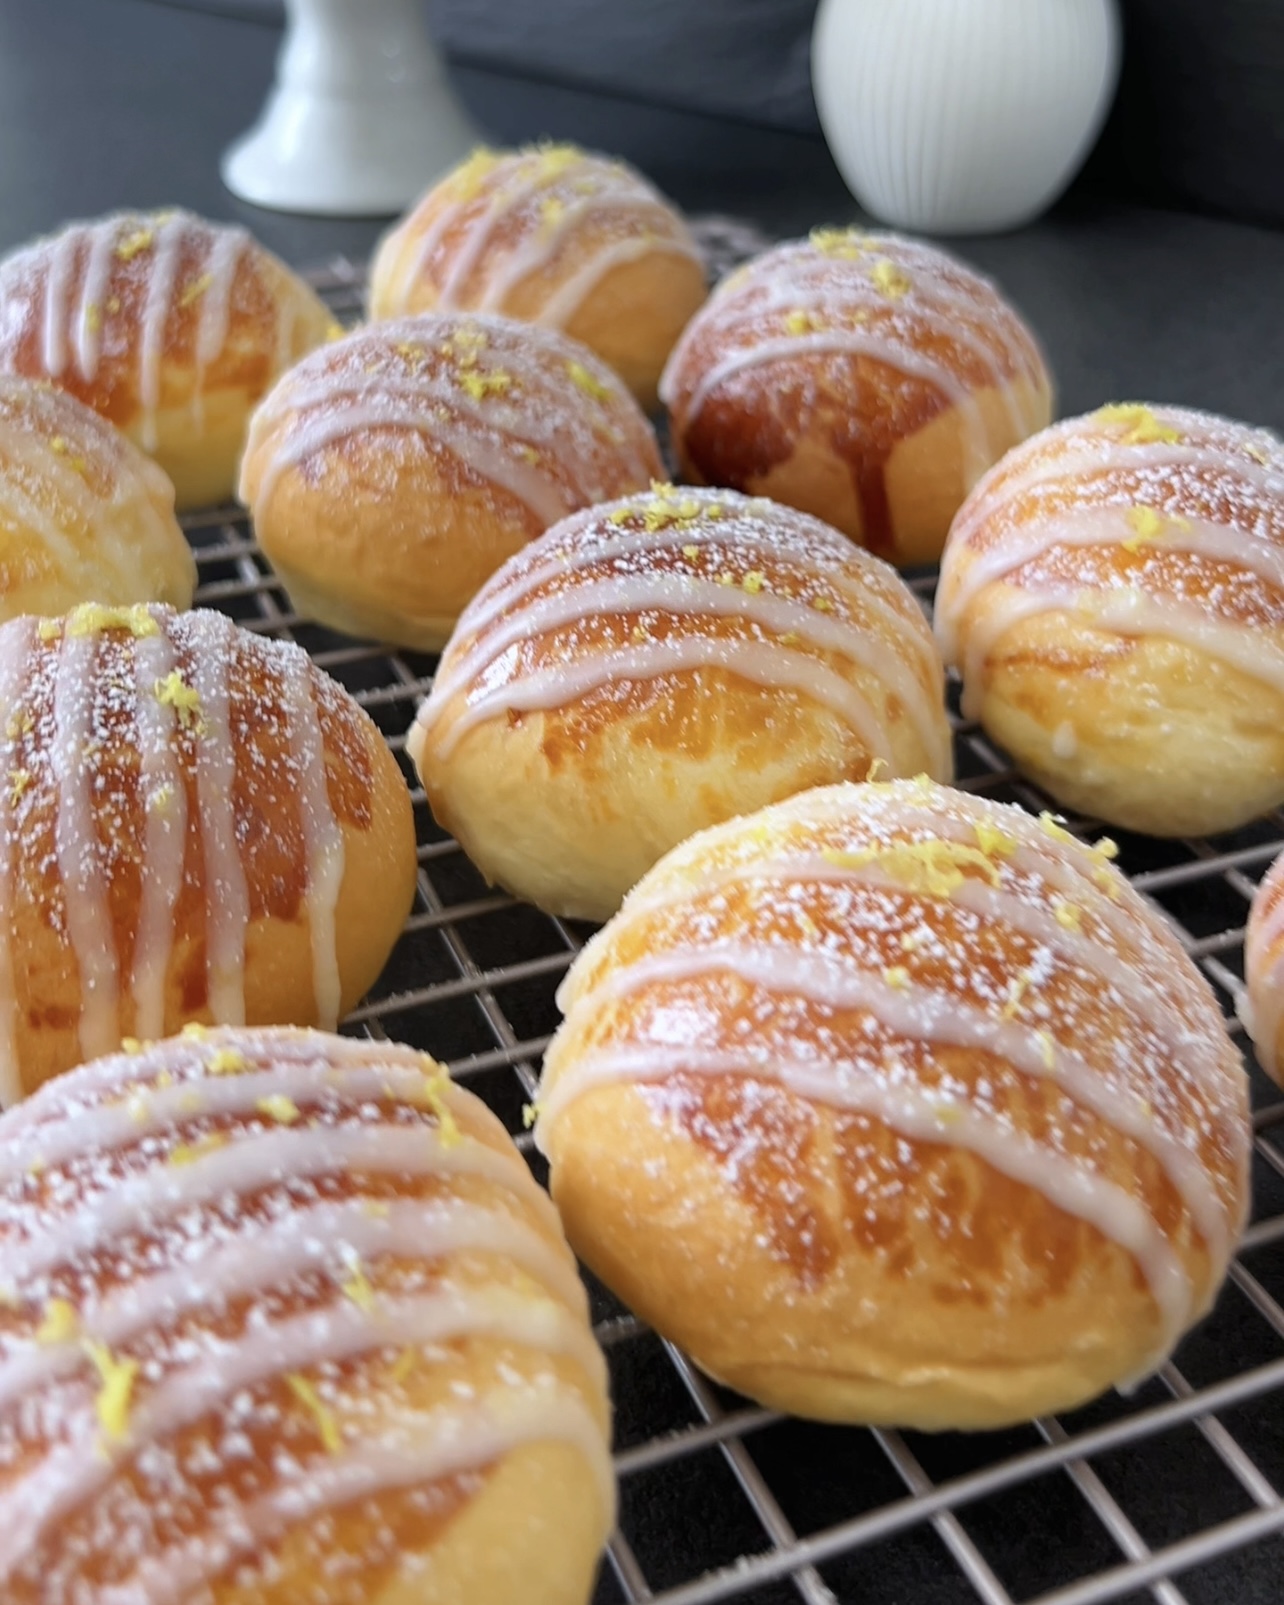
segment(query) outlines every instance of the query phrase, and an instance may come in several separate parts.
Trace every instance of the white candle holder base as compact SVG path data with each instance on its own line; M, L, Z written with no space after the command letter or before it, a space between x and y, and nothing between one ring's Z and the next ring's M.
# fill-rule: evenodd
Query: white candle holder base
M220 169L226 186L238 197L265 208L338 216L389 215L405 209L426 187L479 143L479 136L455 98L423 23L420 0L286 0L287 28L278 59L276 81L259 122L225 153Z

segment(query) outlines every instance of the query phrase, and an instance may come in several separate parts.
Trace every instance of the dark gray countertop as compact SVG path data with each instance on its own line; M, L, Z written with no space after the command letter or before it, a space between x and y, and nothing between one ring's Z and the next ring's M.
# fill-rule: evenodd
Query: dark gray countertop
M4 0L0 7L0 250L71 218L126 205L183 204L212 216L242 219L269 245L300 266L317 263L337 252L365 256L381 224L302 218L258 211L232 198L218 177L218 154L256 115L270 81L279 32L272 27L181 10L150 0ZM1284 234L1244 225L1130 206L1080 193L1039 224L1009 236L955 242L955 248L1000 280L1040 332L1058 376L1062 411L1082 410L1108 398L1139 397L1206 407L1284 430L1284 338L1279 311L1284 278ZM634 160L688 210L746 214L779 235L856 213L822 144L812 139L538 83L460 70L455 82L486 138L502 143L543 136L573 138Z

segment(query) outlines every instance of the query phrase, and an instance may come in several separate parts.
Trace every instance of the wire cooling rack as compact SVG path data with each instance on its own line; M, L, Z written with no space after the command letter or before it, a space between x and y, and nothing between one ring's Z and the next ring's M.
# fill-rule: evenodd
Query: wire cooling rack
M588 1277L597 1334L608 1356L613 1384L621 1513L593 1605L654 1601L658 1605L832 1605L1096 1605L1107 1600L1164 1605L1279 1605L1284 1593L1284 1099L1254 1065L1234 1010L1242 991L1242 932L1256 880L1284 843L1284 812L1216 841L1162 842L1115 832L1132 883L1169 913L1187 951L1210 979L1249 1062L1255 1103L1254 1216L1217 1307L1159 1373L1127 1400L1114 1393L1078 1412L999 1433L932 1435L818 1426L759 1408L714 1385ZM590 928L540 913L488 888L455 843L435 825L404 751L405 735L431 680L435 659L346 640L297 617L236 509L186 519L200 572L199 604L221 608L248 629L297 641L366 708L383 732L411 783L420 845L416 904L383 977L344 1029L407 1042L433 1053L502 1118L542 1181L547 1178L521 1119L557 1018L553 993ZM1039 810L1049 804L953 706L958 781L965 789ZM342 320L359 311L361 272L339 262L311 278ZM930 573L911 582L927 604L935 581ZM729 256L739 244L733 230L715 238ZM1070 829L1092 836L1093 821L1071 818Z

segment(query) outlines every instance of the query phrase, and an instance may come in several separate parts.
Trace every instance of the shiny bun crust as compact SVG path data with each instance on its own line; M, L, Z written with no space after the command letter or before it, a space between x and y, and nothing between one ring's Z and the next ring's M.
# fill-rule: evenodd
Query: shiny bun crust
M572 1247L619 1296L713 1375L769 1406L824 1419L934 1428L989 1428L1076 1406L1112 1384L1145 1376L1213 1302L1247 1211L1250 1144L1245 1075L1211 992L1162 919L1108 863L1109 843L1091 852L1052 821L921 782L823 788L696 836L659 863L573 965L559 999L566 1017L546 1056L537 1135Z
M586 1299L554 1211L497 1120L430 1060L405 1048L292 1031L216 1031L97 1061L58 1081L0 1122L4 1297L0 1370L0 1590L7 1605L82 1605L87 1599L233 1605L396 1605L467 1600L470 1605L584 1605L614 1510L604 1363L587 1324Z
M735 493L657 486L649 493L572 516L507 563L465 611L408 740L437 821L452 832L487 877L554 913L605 920L644 871L691 832L815 785L882 772L950 777L952 760L941 663L919 605L895 572L810 516Z
M1272 864L1259 885L1251 906L1245 941L1244 964L1248 1003L1247 1021L1259 1063L1276 1082L1284 1086L1284 1056L1281 1052L1281 1029L1284 1025L1284 857L1283 853Z
M698 248L680 216L646 180L628 166L563 145L506 152L480 150L433 188L379 245L372 270L370 302L374 319L437 310L494 312L560 329L588 346L620 375L644 408L653 409L660 372L678 335L705 298L705 275Z
M61 619L18 618L0 627L0 1095L5 1104L86 1058L114 1050L125 1036L158 1037L192 1021L334 1025L377 977L409 911L416 879L415 839L409 795L396 762L368 716L298 648L241 631L221 614L88 605Z
M61 613L89 600L115 605L156 602L189 607L196 582L196 564L174 514L174 490L164 473L106 421L52 385L0 374L0 621L26 613Z
M174 483L179 509L214 505L231 498L250 411L281 371L332 334L337 325L308 286L239 227L211 223L179 210L149 214L119 213L94 222L77 222L16 252L0 262L0 370L51 380L116 425L159 463Z
M1050 421L1052 383L1032 333L989 282L938 249L894 235L819 229L808 240L783 244L745 265L722 283L688 326L671 357L660 385L683 475L694 482L735 486L809 511L899 566L937 560L952 518L970 487L1007 449Z
M946 658L963 672L964 706L1039 784L1063 804L1127 828L1159 836L1199 835L1233 828L1284 800L1284 445L1266 432L1190 410L1129 403L1059 423L1009 455L974 491L956 519L942 566L935 619Z
M505 319L441 314L399 320L364 328L308 357L280 382L254 416L243 465L240 494L251 510L258 536L300 612L340 630L430 651L443 646L464 606L504 560L571 511L645 487L662 470L653 431L619 380L585 348L558 333Z

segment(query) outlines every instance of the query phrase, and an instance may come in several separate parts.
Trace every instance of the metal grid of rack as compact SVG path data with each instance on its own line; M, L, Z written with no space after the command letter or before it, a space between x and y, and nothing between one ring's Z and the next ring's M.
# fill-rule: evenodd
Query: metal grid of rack
M596 1328L612 1370L621 1512L593 1605L686 1605L860 1602L864 1605L1141 1605L1278 1605L1284 1583L1284 1098L1251 1063L1255 1110L1254 1215L1216 1310L1133 1397L1111 1395L1076 1413L1001 1433L929 1435L811 1425L756 1407L713 1384L588 1278ZM420 847L416 904L382 979L344 1029L408 1042L431 1052L496 1111L544 1180L521 1116L557 1015L552 994L589 930L495 894L432 819L404 752L404 736L431 681L433 659L340 638L294 615L243 517L229 509L186 520L201 572L197 604L221 608L248 629L293 638L354 694L382 729L412 785ZM1256 880L1284 844L1284 812L1213 843L1120 836L1120 866L1171 916L1186 949L1212 982L1239 1043L1243 927ZM952 712L960 786L1037 810L1049 805L957 711ZM342 319L359 308L361 272L341 262L311 277ZM929 573L912 582L927 606L935 579ZM1071 818L1069 828L1091 836L1094 822Z

